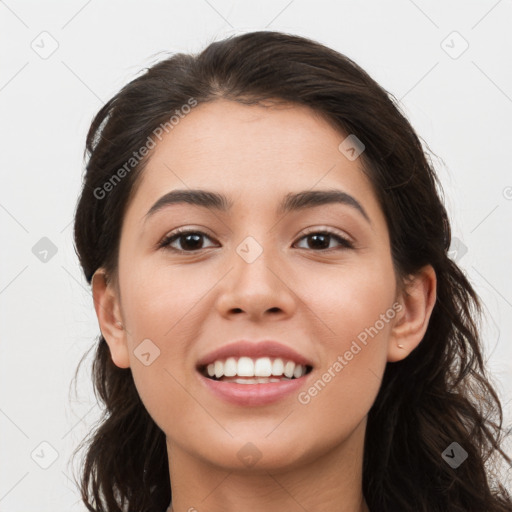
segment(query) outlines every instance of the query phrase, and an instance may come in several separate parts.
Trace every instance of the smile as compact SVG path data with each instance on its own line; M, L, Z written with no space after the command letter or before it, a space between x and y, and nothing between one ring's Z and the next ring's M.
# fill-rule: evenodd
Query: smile
M280 382L299 378L307 374L311 371L312 367L308 365L303 365L291 360L281 358L261 357L257 358L243 357L230 357L224 360L217 360L207 365L200 368L201 374L209 379L240 384L260 384Z

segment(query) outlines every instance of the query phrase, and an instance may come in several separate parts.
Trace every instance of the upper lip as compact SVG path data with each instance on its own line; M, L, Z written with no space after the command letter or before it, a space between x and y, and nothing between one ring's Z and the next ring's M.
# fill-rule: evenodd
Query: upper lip
M212 351L200 358L197 363L198 368L204 367L217 360L224 360L230 357L238 358L244 356L253 358L266 357L281 358L287 361L290 360L304 366L313 366L309 360L290 347L275 341L267 340L256 342L252 342L245 340L240 340L223 346Z

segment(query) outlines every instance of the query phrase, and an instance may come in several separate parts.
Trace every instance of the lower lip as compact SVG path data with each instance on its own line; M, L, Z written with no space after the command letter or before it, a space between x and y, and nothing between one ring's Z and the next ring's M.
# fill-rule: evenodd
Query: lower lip
M299 378L286 381L265 383L249 384L241 384L221 381L210 379L197 372L201 381L211 392L220 398L232 404L244 406L256 406L269 404L297 392L306 382L312 371L307 374Z

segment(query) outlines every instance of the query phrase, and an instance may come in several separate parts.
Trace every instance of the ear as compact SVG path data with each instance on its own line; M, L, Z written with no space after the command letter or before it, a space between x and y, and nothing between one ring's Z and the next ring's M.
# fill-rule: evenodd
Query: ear
M394 321L389 341L387 361L394 362L404 359L419 345L425 334L436 299L437 281L435 271L431 265L427 265L417 273L411 276L404 285L404 289L399 293L398 302L402 306Z
M94 273L92 280L92 291L95 309L101 331L110 349L112 360L120 368L129 368L128 348L126 332L123 326L122 317L119 304L119 299L112 283L107 283L106 274L105 269L101 268Z

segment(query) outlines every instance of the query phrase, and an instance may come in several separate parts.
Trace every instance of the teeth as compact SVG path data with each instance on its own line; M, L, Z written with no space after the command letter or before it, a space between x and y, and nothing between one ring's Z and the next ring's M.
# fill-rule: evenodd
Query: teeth
M279 358L275 359L272 365L272 375L277 376L283 375L284 371L284 367L283 360Z
M285 366L284 369L284 375L289 378L292 378L294 374L295 367L295 363L291 361L288 361Z
M252 359L248 357L242 357L238 360L237 369L237 375L240 376L252 377L255 375L254 370L254 363Z
M224 366L224 376L229 377L235 376L237 373L237 362L235 358L231 357L225 361Z
M302 366L300 365L296 365L293 372L293 377L298 378L302 376L303 370Z
M283 379L277 379L274 377L299 378L306 374L306 367L290 360L286 361L280 358L272 359L268 357L264 357L253 360L252 358L243 356L238 359L230 357L224 361L220 360L210 363L207 367L207 373L209 377L214 377L218 379L225 377L250 377L242 379L224 379L236 382L242 381L244 383L271 382L277 382Z
M291 380L285 377L279 378L275 378L262 377L258 378L224 378L221 380L228 382L233 382L241 384L250 384L276 382Z
M269 357L261 358L256 360L254 371L254 375L261 377L269 377L272 373L272 364Z
M223 366L224 367L223 363L220 361L215 361L214 365L215 375L218 379L219 378L223 375L224 370Z

